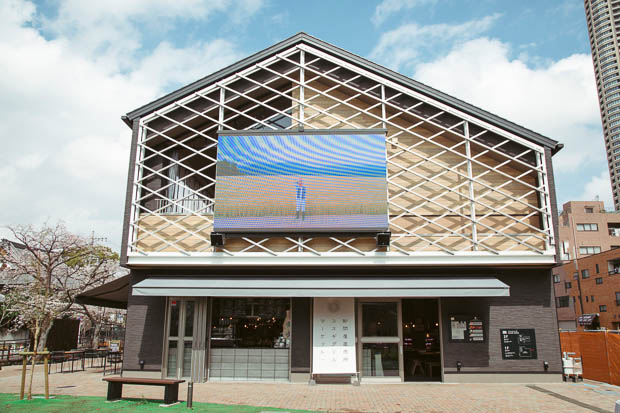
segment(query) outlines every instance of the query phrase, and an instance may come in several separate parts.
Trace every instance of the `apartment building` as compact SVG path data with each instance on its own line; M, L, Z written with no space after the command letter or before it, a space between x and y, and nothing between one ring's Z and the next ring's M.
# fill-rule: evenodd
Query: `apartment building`
M606 210L603 201L569 201L563 205L559 217L559 233L560 257L563 262L577 258L581 258L611 249L620 247L620 213Z
M602 328L620 330L620 249L613 249L607 251L570 261L554 269L553 277L559 328L569 330L584 330Z
M620 0L584 0L585 9L593 62L606 150L615 210L620 210L620 77L618 45L618 35L620 28Z

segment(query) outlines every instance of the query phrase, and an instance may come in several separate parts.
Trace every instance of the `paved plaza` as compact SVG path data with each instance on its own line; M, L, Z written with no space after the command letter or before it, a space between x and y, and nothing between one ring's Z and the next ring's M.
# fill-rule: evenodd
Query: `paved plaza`
M202 383L194 385L194 401L235 405L246 405L337 412L535 412L613 412L616 400L620 400L620 387L587 381L582 383L530 384L446 384L439 383L363 384L357 387L350 385L317 385L278 383ZM50 378L50 393L57 394L106 397L107 384L103 382L101 370L94 368L85 372L65 373L51 373ZM19 393L20 366L9 366L0 370L0 393ZM146 386L124 386L123 397L157 399L163 399L163 388ZM39 393L43 392L43 382L42 368L37 366L33 390ZM185 400L187 387L185 383L180 389L180 399Z

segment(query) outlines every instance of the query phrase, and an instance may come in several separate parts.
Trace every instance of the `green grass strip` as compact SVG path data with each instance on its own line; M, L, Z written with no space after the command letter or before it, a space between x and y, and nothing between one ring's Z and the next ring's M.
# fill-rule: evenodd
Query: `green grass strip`
M42 412L56 412L60 413L73 412L93 412L100 411L104 412L127 411L147 412L186 411L222 413L238 412L243 413L274 412L309 412L304 410L280 409L276 408L238 405L229 405L194 402L191 410L186 408L186 402L167 407L160 407L162 400L129 398L113 402L107 402L103 397L55 395L46 400L42 395L33 396L33 400L19 400L19 395L13 394L0 393L0 411L5 412L31 411Z

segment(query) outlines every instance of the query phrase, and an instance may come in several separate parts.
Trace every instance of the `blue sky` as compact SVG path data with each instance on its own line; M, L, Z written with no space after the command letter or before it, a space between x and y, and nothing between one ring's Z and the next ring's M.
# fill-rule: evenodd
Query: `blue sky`
M591 199L598 195L611 207L611 195L582 0L383 0L375 1L177 0L109 0L98 2L78 0L31 1L0 0L0 107L2 111L0 169L3 195L0 199L0 226L64 219L73 231L107 237L112 247L119 248L131 131L119 120L121 115L181 86L202 77L302 30L564 143L567 147L554 158L559 204L572 199Z

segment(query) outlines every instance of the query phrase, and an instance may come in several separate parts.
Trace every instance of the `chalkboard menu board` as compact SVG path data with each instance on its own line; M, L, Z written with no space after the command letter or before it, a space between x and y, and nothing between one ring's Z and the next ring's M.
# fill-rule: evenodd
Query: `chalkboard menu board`
M484 342L484 328L482 319L473 315L450 315L450 342Z
M535 329L500 329L502 348L502 358L507 360L537 359L537 353L535 333Z

